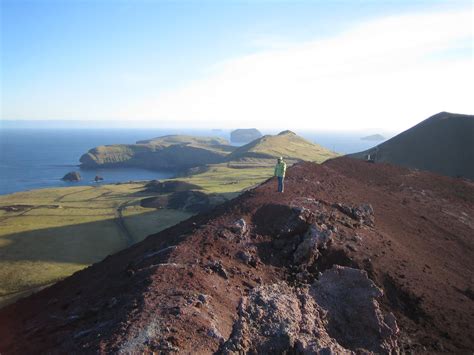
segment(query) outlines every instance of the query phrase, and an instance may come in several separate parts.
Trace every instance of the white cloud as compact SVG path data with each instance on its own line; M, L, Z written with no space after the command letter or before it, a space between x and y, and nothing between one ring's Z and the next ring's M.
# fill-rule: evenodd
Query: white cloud
M472 26L473 16L470 10L453 12L410 15L384 18L360 25L334 37L303 43L274 48L217 64L209 73L208 77L193 81L178 89L167 91L129 107L121 112L121 117L132 117L198 124L197 119L220 127L250 126L282 128L350 129L374 127L389 129L405 129L430 115L444 110L465 113L473 113L472 87L474 80L474 69L472 51L473 31ZM471 55L446 55L460 48L465 50L466 46L471 48Z

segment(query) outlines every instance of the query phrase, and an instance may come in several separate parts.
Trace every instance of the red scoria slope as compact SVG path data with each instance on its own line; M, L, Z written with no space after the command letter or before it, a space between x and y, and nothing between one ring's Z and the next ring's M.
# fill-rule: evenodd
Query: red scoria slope
M395 350L425 352L466 352L474 350L474 285L474 183L383 164L371 164L347 158L339 158L320 165L299 163L288 170L285 194L276 193L275 181L271 180L206 214L202 214L155 235L38 293L0 310L0 353L5 354L96 352L166 352L200 353L227 352L240 349L247 351L290 351L306 344L291 335L293 330L284 330L286 337L272 339L273 325L253 324L250 318L269 309L279 311L295 300L291 297L273 298L272 308L258 309L259 302L264 304L272 292L294 293L308 302L311 291L321 299L318 289L331 280L344 270L335 264L365 271L355 276L374 289L383 289L383 296L377 296L381 314L394 313L399 329L391 325L390 344L397 344ZM331 345L333 351L365 349L384 353L383 347L374 347L363 340L365 328L357 329L357 336L349 337L336 327L329 310L326 321L320 310L319 326L327 325L328 341L336 339L339 344ZM314 222L314 228L325 228L332 241L303 261L299 244L307 227ZM287 314L282 329L291 323L293 314ZM348 323L353 321L363 309L356 309ZM306 307L320 307L311 300ZM357 211L349 206L366 206ZM337 289L338 295L351 292ZM271 318L272 323L284 318ZM297 327L298 335L305 332Z

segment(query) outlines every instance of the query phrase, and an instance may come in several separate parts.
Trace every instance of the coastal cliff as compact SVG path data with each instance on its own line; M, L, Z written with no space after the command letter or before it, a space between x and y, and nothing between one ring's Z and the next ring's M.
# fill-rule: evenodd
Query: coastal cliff
M80 158L81 168L89 168L104 167L108 168L119 167L137 167L149 169L176 170L183 170L202 165L219 163L223 161L226 155L234 149L226 140L212 137L198 137L175 135L171 135L137 142L137 144L100 146L90 150Z

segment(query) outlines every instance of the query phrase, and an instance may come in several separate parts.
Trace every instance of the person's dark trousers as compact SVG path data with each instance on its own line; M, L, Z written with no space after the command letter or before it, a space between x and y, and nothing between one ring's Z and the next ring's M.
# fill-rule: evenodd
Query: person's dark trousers
M277 177L278 179L278 192L284 192L284 178L282 177Z

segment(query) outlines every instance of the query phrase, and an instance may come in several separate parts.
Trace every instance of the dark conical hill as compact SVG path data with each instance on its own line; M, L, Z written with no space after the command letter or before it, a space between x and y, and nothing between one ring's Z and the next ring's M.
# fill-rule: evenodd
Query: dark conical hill
M386 162L402 166L435 172L443 175L468 178L474 180L474 115L455 114L447 112L441 112L427 119L387 141L375 147L362 152L348 155L360 159L365 159L368 154L378 162Z

